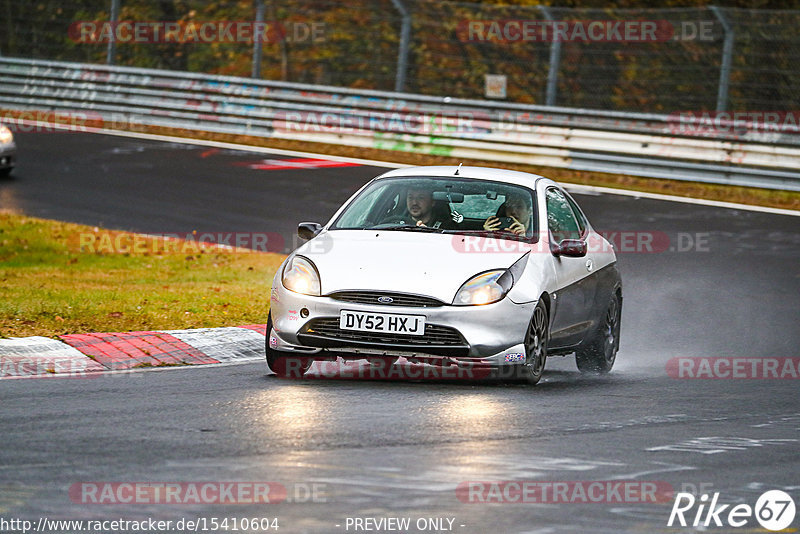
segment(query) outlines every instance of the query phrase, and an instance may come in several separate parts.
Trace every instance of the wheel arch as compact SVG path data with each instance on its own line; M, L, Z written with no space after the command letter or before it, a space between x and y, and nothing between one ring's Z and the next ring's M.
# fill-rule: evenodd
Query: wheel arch
M551 309L551 302L549 294L547 292L543 292L538 299L544 302L546 309L548 313L548 318L550 315Z
M551 312L551 298L548 292L546 291L540 295L539 300L543 302L547 313L548 333L548 338L550 333L550 328L552 325L552 321L553 315Z

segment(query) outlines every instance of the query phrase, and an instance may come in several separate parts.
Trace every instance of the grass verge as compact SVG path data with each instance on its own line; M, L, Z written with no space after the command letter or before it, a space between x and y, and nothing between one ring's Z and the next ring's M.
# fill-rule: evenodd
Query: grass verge
M173 241L123 232L108 232L97 228L36 218L0 211L0 337L19 337L37 335L52 337L58 334L231 326L266 323L272 278L284 255L227 248L187 241ZM95 238L81 241L81 235Z

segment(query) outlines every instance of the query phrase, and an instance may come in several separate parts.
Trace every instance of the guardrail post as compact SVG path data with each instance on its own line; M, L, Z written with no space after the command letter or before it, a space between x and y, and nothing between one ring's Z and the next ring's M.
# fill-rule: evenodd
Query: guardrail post
M395 84L395 92L403 92L405 89L405 84L407 65L407 60L409 49L411 29L411 15L407 8L401 0L392 0L393 5L400 13L402 18L401 27L401 35L399 48L398 52L397 69Z
M251 77L261 79L261 63L263 51L262 34L262 32L254 33ZM264 23L265 9L264 0L256 0L256 15L255 17L256 27L260 27Z
M734 31L732 26L729 22L720 8L716 6L709 6L711 10L722 25L724 33L724 37L723 52L721 64L716 110L718 112L726 111L728 102L728 97L731 67L734 42Z
M106 64L113 65L115 61L116 47L116 26L119 18L120 4L121 0L111 0L110 13L109 22L111 26L111 30L107 50Z
M549 66L546 90L545 105L550 106L555 106L556 102L558 71L560 62L561 48L561 42L554 38L551 44L550 49ZM540 5L538 7L542 12L546 20L550 22L555 22L549 7ZM553 35L551 30L550 34Z

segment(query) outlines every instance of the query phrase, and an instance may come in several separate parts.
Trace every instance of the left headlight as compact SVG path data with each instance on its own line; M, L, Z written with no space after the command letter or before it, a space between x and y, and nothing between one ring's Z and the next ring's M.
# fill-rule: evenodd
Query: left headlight
M298 293L315 296L319 296L321 287L319 274L316 268L312 262L306 258L301 256L294 256L285 266L282 275L282 282L285 288Z
M503 299L513 284L513 279L507 270L502 269L484 272L475 276L463 284L456 294L453 304L465 306L468 305L481 305L493 303Z
M11 131L8 127L0 125L0 144L5 144L13 142L13 135Z

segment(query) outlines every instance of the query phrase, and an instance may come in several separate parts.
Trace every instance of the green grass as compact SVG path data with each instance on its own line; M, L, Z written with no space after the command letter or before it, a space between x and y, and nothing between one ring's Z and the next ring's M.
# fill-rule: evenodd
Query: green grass
M34 218L0 211L0 337L41 335L50 337L70 333L233 326L266 322L272 278L284 255L227 249L210 246L201 247L192 242L166 242L154 238L121 232L110 232L86 226ZM97 236L109 236L105 244L115 242L123 246L101 246ZM140 245L134 248L124 244L134 242Z

